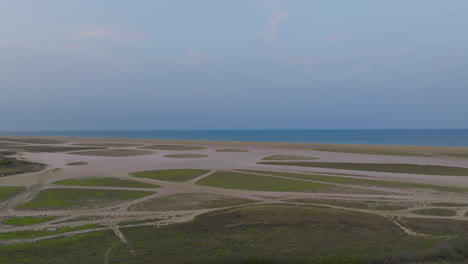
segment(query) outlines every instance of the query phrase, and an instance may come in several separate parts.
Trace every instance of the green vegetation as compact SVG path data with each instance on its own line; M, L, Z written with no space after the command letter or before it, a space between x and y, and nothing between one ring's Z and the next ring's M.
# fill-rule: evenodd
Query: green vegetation
M411 218L405 217L399 220L400 224L414 231L426 234L435 235L460 235L468 233L468 221L463 221L448 219L441 219L419 218Z
M77 217L66 220L59 222L57 223L66 223L73 222L84 221L93 220L89 217L85 216L79 216L81 217Z
M298 191L300 190L305 191L309 189L313 189L325 187L330 187L330 185L326 184L317 183L271 177L244 173L222 171L216 172L196 182L196 184L201 185L221 188L247 190L268 191Z
M250 152L249 150L243 149L220 149L216 150L216 152Z
M68 163L65 165L72 166L83 166L89 164L86 162L70 162L72 163Z
M9 225L18 226L33 225L46 222L60 218L58 217L52 216L48 217L35 217L25 216L27 217L22 217L10 218L3 221L2 223Z
M110 149L108 150L90 151L78 152L68 153L70 154L88 156L94 156L113 157L119 157L136 156L152 154L155 152L141 150L127 149Z
M25 190L26 190L26 187L0 187L0 202L3 202L19 194Z
M208 170L189 169L170 169L166 170L156 170L136 172L130 174L135 177L146 178L164 181L180 182L184 182L205 174L211 171Z
M142 188L158 188L161 186L157 185L148 183L129 180L124 180L116 178L109 177L107 178L89 178L77 179L63 180L55 182L53 184L62 185L66 185L89 186L100 186L119 187Z
M259 162L259 164L274 165L298 166L307 167L327 168L345 170L373 171L378 172L404 173L413 174L440 175L451 176L468 176L468 168L431 165L403 164L366 163L355 163L333 162Z
M442 216L454 216L456 215L456 211L450 209L436 208L428 208L426 209L420 209L411 211L411 213L421 215Z
M164 155L164 157L169 158L204 158L209 157L208 155L200 154L171 154L167 155Z
M2 137L1 136L0 141L5 141L18 143L22 143L41 144L60 144L67 143L67 141L58 139L49 139L25 138L14 138Z
M72 264L95 263L104 263L105 254L107 250L109 251L110 263L115 263L112 258L115 254L129 254L127 247L116 247L120 245L118 237L110 230L101 230L77 235L70 237L51 239L46 239L31 243L10 245L0 247L0 263L5 264L52 264ZM111 247L115 250L109 250Z
M456 153L457 152L453 153L436 153L436 154L445 156L454 157L464 158L468 158L468 152L462 152Z
M261 160L314 160L318 158L308 156L294 155L273 155L264 158Z
M136 256L122 255L112 259L112 263L151 263L156 260L160 263L260 263L264 264L273 263L322 263L395 263L427 261L441 257L447 261L462 260L467 252L466 237L451 240L439 239L429 239L408 235L386 218L370 214L325 208L278 205L259 205L212 212L197 217L191 222L156 228L150 226L121 228Z
M433 203L429 204L432 206L443 207L464 207L468 206L468 204L466 203L458 203L442 202L435 202L437 203Z
M0 166L7 166L12 164L14 163L10 160L1 160L0 162Z
M148 146L142 147L140 148L146 149L165 150L176 151L195 150L201 150L206 149L206 147L194 146L173 145L151 145L153 146Z
M6 176L25 173L33 172L42 170L47 167L46 166L45 164L35 163L14 158L8 158L3 160L4 164L5 165L0 165L0 177L2 176Z
M236 206L251 203L256 201L247 199L224 195L205 193L182 193L176 194L153 198L136 204L129 208L130 211L168 211L191 210Z
M424 157L433 156L429 153L421 153L416 149L423 150L419 147L412 147L390 146L383 146L361 145L319 145L317 146L313 146L313 149L317 151L337 152L346 153L360 154L377 155L383 155L406 156L420 156Z
M397 210L401 210L409 208L409 206L405 204L397 203L386 202L374 201L347 200L324 199L304 198L294 199L288 200L293 202L308 203L329 205L343 207L359 209L378 210L392 211Z
M76 231L86 230L89 229L102 228L102 226L97 224L87 224L89 225L85 225L76 227L62 227L52 231L48 230L34 230L14 231L10 232L0 233L0 240L24 239L27 239L39 237L59 234Z
M348 177L328 176L312 174L303 174L282 172L270 171L246 170L238 170L249 172L260 173L268 175L287 177L292 178L308 180L319 181L329 183L340 184L363 185L382 187L405 188L422 188L433 189L438 191L457 192L468 192L468 188L464 188L450 187L434 185L423 184L409 183L399 182L383 181L363 179L353 178Z
M16 209L21 210L47 210L68 209L91 208L96 208L114 204L125 201L132 200L147 196L155 192L143 191L113 190L81 189L47 189L42 191L30 201L24 204L17 206Z

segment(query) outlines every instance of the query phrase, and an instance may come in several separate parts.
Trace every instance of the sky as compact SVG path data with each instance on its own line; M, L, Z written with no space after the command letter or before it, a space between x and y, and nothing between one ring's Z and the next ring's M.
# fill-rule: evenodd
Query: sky
M468 128L468 0L397 0L387 1L365 0L346 1L338 0L238 0L234 1L214 0L99 0L64 1L60 0L0 0L0 130L140 130L277 129L329 129Z

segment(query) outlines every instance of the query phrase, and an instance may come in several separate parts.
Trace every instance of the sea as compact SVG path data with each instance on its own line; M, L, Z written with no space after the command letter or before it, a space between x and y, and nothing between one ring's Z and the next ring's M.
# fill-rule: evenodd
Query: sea
M73 137L112 138L153 139L196 140L223 141L264 142L318 143L345 144L397 145L434 146L468 146L468 129L375 129L373 130L139 130L131 130L125 131L121 130L105 131L0 131L0 135L54 136Z

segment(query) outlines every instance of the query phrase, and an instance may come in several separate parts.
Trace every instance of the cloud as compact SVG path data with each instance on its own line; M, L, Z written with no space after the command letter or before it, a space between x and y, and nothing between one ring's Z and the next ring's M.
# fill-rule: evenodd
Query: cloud
M269 24L269 28L267 36L267 40L270 41L274 41L278 38L279 30L280 27L282 23L287 17L289 15L283 11L279 9L274 9L273 11L273 15L270 20Z

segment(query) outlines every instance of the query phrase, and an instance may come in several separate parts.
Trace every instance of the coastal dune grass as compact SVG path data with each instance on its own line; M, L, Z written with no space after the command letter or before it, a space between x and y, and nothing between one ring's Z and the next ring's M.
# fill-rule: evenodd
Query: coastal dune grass
M308 156L296 155L273 155L264 158L261 160L314 160L318 158Z
M411 211L411 213L421 215L440 216L454 216L456 215L456 211L454 210L442 208L426 208L424 209L420 209Z
M346 170L367 171L396 173L419 174L431 175L454 176L468 176L468 168L433 165L404 164L392 163L394 164L380 163L358 163L336 162L260 162L257 164L272 165L293 166L322 168Z
M0 187L0 202L3 202L19 194L28 188L24 187L17 187L13 186L13 187L8 186L6 187Z
M23 239L27 239L39 237L59 234L76 231L99 228L104 227L97 224L90 224L81 226L73 227L62 227L58 228L55 230L33 230L15 231L0 233L0 240Z
M164 155L164 157L169 158L204 158L209 157L208 155L200 154L192 154L186 153L188 154L172 154Z
M184 182L200 176L209 172L211 170L189 169L170 169L166 170L155 170L136 172L130 173L134 177L145 178L158 180L165 181L180 182Z
M149 191L110 190L84 189L47 189L42 191L30 201L14 208L18 210L65 210L91 208L97 208L144 197L154 193Z
M334 152L347 153L357 154L378 155L406 156L415 156L428 157L432 156L429 149L423 147L389 146L383 146L361 145L314 145L311 149L318 151Z
M53 184L62 185L87 186L99 186L118 187L141 188L158 188L161 186L157 185L148 183L129 180L124 180L116 178L109 177L105 178L89 178L77 179L63 180L55 182Z
M249 150L243 149L220 149L216 150L216 152L249 152Z
M245 190L268 191L294 191L314 189L325 187L331 187L331 185L319 183L308 182L290 179L285 179L265 176L261 176L252 174L235 172L221 171L220 172L216 172L196 182L196 184L201 185L221 188Z

